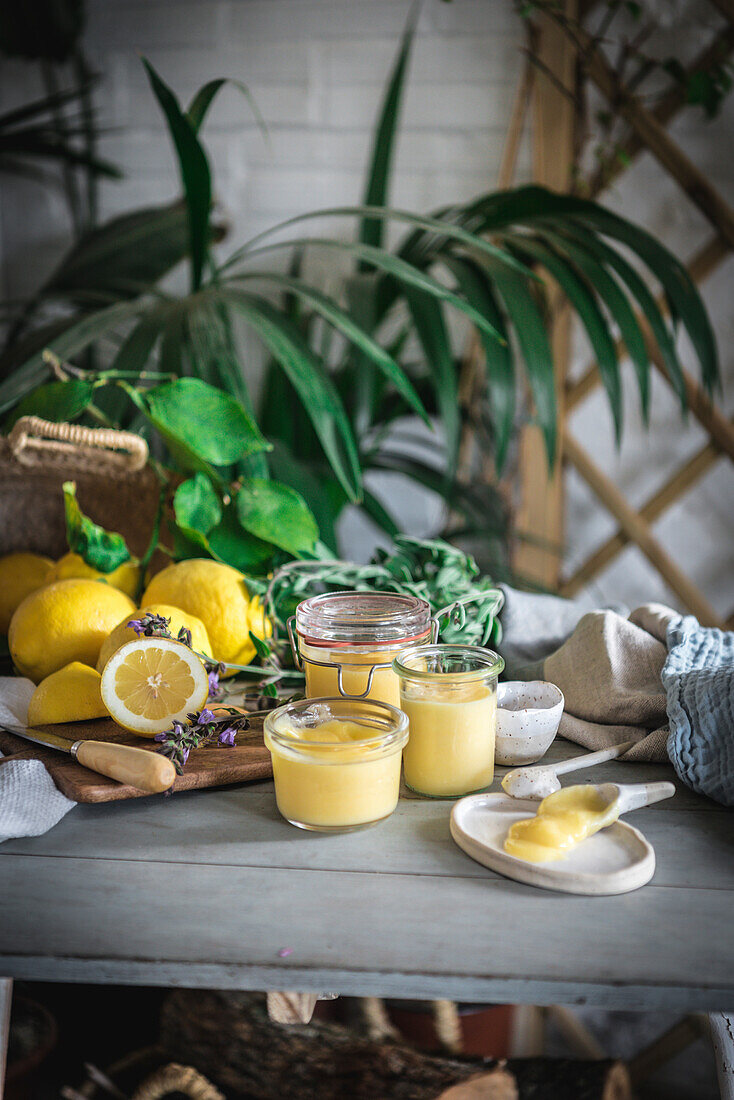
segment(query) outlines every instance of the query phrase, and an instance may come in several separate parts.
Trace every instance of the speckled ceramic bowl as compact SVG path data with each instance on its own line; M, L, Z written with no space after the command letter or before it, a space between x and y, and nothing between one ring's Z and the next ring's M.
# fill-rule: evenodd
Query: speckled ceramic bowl
M556 736L564 706L564 697L559 688L550 682L538 681L508 681L498 685L497 726L495 748L495 764L500 765L518 765L534 763L542 758Z

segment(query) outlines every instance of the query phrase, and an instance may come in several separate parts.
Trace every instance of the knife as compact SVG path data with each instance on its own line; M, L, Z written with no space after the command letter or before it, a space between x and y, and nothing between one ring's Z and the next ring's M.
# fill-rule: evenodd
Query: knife
M153 751L108 742L80 739L73 742L52 732L8 724L3 722L0 727L15 736L69 754L80 764L100 774L150 793L163 792L171 787L176 777L175 765L169 759Z

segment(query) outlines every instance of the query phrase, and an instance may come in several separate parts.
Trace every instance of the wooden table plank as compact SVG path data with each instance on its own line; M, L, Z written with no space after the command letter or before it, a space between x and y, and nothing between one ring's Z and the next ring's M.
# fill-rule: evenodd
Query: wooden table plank
M45 837L7 842L1 851L35 858L40 855L62 857L71 853L80 858L259 867L299 868L320 870L445 875L467 878L497 879L498 875L471 860L454 844L449 833L450 802L402 800L394 816L375 829L353 834L326 836L293 830L277 813L271 784L260 784L255 788L238 788L213 792L186 792L169 799L161 798L112 807L78 807ZM658 885L734 889L734 861L727 827L732 825L729 811L698 809L681 812L665 802L636 812L630 820L641 829L656 849L657 867L654 881ZM679 828L681 816L685 816L686 828Z
M592 1003L615 1007L663 1007L680 1011L730 1009L734 1001L734 863L732 814L680 787L674 799L635 814L635 821L655 845L659 864L653 882L638 892L616 898L581 898L541 891L506 880L470 860L451 841L447 830L451 803L403 798L393 818L364 833L329 837L298 832L277 816L270 782L217 791L196 791L102 806L77 807L50 833L0 846L0 975L21 978L265 989L332 990L336 992L530 1003ZM610 763L576 778L641 782L671 777L669 767ZM581 750L559 742L548 757L558 759ZM277 954L284 946L293 950L286 960Z
M168 983L175 971L177 985L220 984L225 974L240 987L310 989L421 996L430 988L459 999L520 999L531 1003L574 1002L717 1009L734 1003L734 945L731 934L731 893L714 890L685 890L651 885L634 894L608 898L583 898L544 893L511 881L429 876L130 862L6 855L0 862L0 973L13 977L63 977L67 980L139 980ZM278 956L284 946L292 950L286 960Z

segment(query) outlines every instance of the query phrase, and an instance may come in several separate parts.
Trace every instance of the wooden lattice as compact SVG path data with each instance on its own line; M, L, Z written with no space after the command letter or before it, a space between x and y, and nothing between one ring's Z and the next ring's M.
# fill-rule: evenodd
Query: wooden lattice
M722 457L734 462L734 424L720 412L692 376L683 374L690 411L706 431L709 441L679 468L661 488L639 508L634 508L568 429L569 414L601 383L597 363L591 362L576 383L567 381L570 330L569 313L561 304L555 314L552 333L561 426L557 470L572 465L617 523L619 529L569 577L562 577L563 529L563 475L547 475L539 431L533 425L521 429L517 528L520 535L514 559L517 571L568 596L576 594L631 542L640 549L686 608L707 625L733 625L734 614L725 623L690 577L661 544L651 525ZM592 39L579 28L585 10L578 0L564 0L561 19L538 16L531 53L518 89L503 164L501 183L506 186L512 177L521 131L531 109L533 114L534 175L537 182L559 190L569 190L576 151L578 117L574 108L577 53L583 49L585 74L629 128L622 158L616 153L599 164L590 183L591 197L598 197L643 150L647 150L709 222L712 235L686 265L693 280L700 285L734 249L734 211L664 128L685 105L685 91L678 83L650 109L623 86ZM726 27L690 66L689 72L705 72L728 56L734 47L734 0L710 0L726 21ZM654 367L667 379L665 368L644 318L638 317Z

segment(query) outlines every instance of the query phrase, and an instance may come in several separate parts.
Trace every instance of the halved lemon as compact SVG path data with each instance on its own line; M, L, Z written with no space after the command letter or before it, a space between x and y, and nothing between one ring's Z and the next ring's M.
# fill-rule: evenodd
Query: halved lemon
M209 688L208 675L201 660L186 646L179 642L159 637L141 637L122 646L109 658L102 675L101 692L103 701L113 719L127 729L143 737L152 737L171 728L174 721L185 721L188 713L200 710L206 703Z

